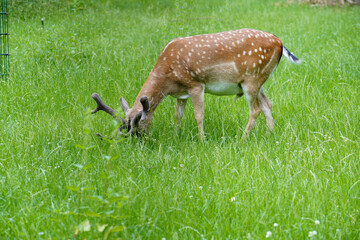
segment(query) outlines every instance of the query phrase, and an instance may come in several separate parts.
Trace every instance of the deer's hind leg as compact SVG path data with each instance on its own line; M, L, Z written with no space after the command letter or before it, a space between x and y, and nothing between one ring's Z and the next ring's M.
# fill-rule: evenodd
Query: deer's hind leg
M261 88L259 93L259 97L261 109L264 115L266 123L267 126L269 131L272 131L273 129L273 123L272 108L272 104L265 94L262 88Z
M262 111L260 103L259 94L261 85L255 83L257 82L253 81L243 81L245 82L241 84L249 109L249 119L246 127L245 130L243 138L246 137L254 126L257 118L261 112Z

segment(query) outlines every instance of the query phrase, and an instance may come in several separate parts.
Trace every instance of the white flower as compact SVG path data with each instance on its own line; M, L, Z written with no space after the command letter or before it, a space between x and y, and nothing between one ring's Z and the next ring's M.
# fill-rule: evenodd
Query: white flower
M183 168L184 166L184 164L180 164L180 167Z
M320 221L319 220L315 220L315 224L318 225L320 224Z
M199 188L201 191L203 187L201 186L199 186Z
M276 223L275 222L273 226L275 227L278 227L278 224Z
M272 232L271 231L267 231L266 236L266 238L268 238L272 236Z
M310 230L309 235L310 238L316 235L317 235L317 231L313 230L315 231L311 231Z
M233 197L229 200L232 202L236 200L236 199L237 198Z

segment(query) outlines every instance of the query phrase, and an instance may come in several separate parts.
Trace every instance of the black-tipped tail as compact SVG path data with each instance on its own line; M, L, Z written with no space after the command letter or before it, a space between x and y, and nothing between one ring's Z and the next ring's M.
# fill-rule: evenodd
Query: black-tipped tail
M291 62L296 64L300 64L301 62L301 60L299 59L293 54L285 47L283 45L282 54L283 52L283 56L285 56L287 60Z

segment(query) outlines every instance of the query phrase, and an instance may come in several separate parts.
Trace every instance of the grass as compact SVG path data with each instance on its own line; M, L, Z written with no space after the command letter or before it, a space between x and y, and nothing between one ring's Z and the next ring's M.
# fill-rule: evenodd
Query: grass
M263 239L270 230L274 239L307 239L312 231L318 232L312 239L360 239L360 117L359 77L360 73L360 14L358 7L314 7L274 0L270 1L138 1L110 1L99 3L88 1L75 1L70 4L43 1L32 12L26 3L10 8L11 56L11 78L1 81L0 96L0 239L117 239ZM233 103L233 97L205 96L205 142L199 142L191 104L186 109L181 129L176 134L174 130L174 110L175 100L170 97L164 100L156 110L150 136L144 140L133 138L102 141L96 137L95 132L111 135L116 127L105 113L89 114L95 103L90 96L97 91L106 103L118 109L120 96L124 96L129 103L133 101L152 68L162 48L175 37L222 31L246 27L271 31L280 38L288 49L304 61L299 67L282 60L274 75L265 85L267 94L273 103L275 130L268 138L263 116L259 117L255 128L246 142L239 141L249 116L245 98ZM43 27L40 20L43 16L45 20Z

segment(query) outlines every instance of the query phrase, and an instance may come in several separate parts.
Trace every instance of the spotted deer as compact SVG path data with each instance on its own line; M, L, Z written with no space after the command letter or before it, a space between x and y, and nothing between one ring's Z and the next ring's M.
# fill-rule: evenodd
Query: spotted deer
M249 119L244 132L245 137L254 126L256 119L261 112L264 114L267 128L273 130L272 104L265 94L262 87L275 69L283 55L291 62L296 64L301 63L299 59L283 46L281 41L275 36L267 32L251 29L241 29L239 30L229 31L211 34L207 34L178 38L167 44L160 54L155 65L137 96L134 105L130 108L125 100L121 98L121 106L126 115L126 119L119 118L115 111L102 102L98 94L94 93L92 97L97 102L97 106L92 113L102 110L113 116L121 125L119 129L120 135L125 136L140 134L149 129L154 111L162 100L169 95L177 99L175 114L176 120L176 125L180 125L188 97L192 100L194 112L200 138L204 137L203 124L204 100L204 92L220 96L229 95L235 95L237 99L244 94L249 108ZM127 129L128 133L123 133L121 129Z

